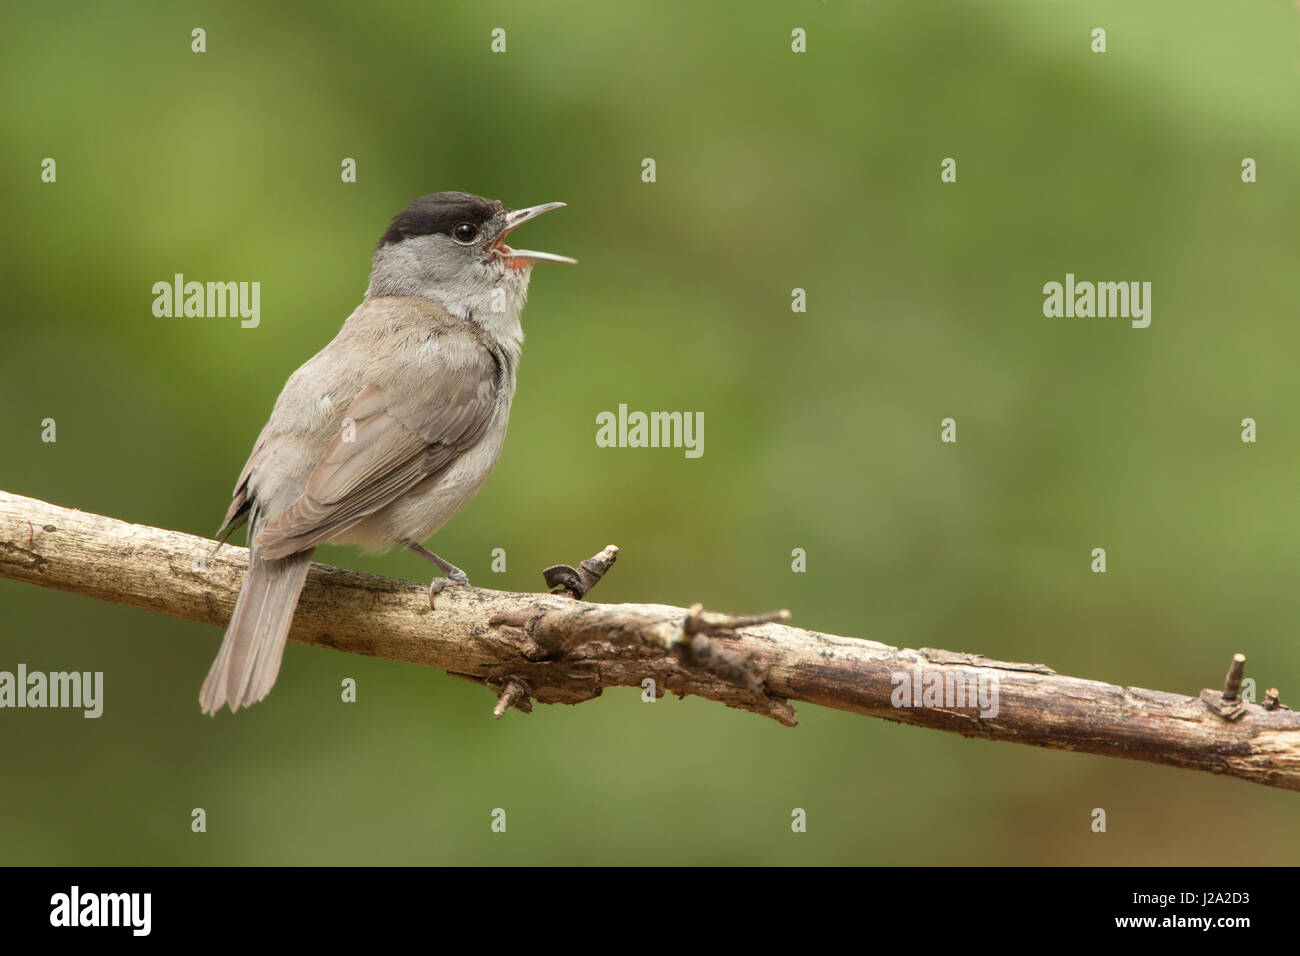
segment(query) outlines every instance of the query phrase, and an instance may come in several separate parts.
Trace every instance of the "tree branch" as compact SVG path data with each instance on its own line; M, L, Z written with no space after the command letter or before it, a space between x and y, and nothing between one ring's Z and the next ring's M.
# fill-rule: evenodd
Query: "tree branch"
M596 697L607 686L638 686L657 697L668 691L702 696L795 725L791 699L974 737L1149 761L1233 776L1285 789L1300 790L1300 715L1278 702L1272 689L1265 707L1238 698L1242 662L1234 661L1226 688L1189 697L1062 676L1045 667L926 648L912 650L785 626L767 615L736 617L656 604L595 605L561 593L520 594L473 588L449 588L431 611L425 585L313 564L301 599L290 638L303 643L435 667L493 689L498 716L511 706L528 712L532 702L577 703ZM247 550L201 538L56 506L0 491L0 576L217 625L228 622L246 569ZM586 562L549 575L561 589L586 590L613 563L613 548ZM993 701L952 697L958 689L994 689ZM936 686L948 696L922 696Z

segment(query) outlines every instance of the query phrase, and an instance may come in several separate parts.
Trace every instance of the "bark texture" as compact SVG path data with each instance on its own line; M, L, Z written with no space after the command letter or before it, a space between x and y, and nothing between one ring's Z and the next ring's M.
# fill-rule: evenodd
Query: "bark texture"
M794 726L794 700L969 736L1155 762L1233 776L1285 789L1300 790L1300 715L1270 697L1260 706L1236 695L1245 661L1232 662L1226 688L1188 696L1069 677L1038 664L1008 662L932 648L902 649L863 639L830 635L776 623L785 613L738 617L658 604L596 604L570 596L588 590L612 565L618 551L611 546L578 566L548 568L548 579L564 593L513 593L474 588L448 588L430 609L426 584L373 576L315 564L309 573L290 637L299 642L434 667L487 686L497 694L496 716L511 708L529 711L533 701L574 704L594 698L607 686L637 686L654 693L696 694ZM231 614L247 562L247 550L187 534L124 522L0 491L0 576L221 626ZM912 681L997 687L996 716L969 699L955 707L951 698L921 706L897 706L900 674Z

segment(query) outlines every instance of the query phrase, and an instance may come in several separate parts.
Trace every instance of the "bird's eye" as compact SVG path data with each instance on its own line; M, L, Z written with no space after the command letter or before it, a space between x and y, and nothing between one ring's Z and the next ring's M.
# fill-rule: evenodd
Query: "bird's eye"
M471 223L465 222L455 226L452 231L452 236L454 240L462 244L471 244L479 237L479 231L478 227Z

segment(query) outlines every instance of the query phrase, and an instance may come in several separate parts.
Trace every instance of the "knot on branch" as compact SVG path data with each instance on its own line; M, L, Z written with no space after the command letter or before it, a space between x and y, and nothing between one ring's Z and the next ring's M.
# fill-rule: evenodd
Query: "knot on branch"
M608 545L599 553L581 562L576 569L571 566L562 564L548 567L542 573L548 589L553 593L564 593L580 601L596 585L615 562L619 553L616 545Z
M711 636L733 636L738 628L788 621L791 613L784 609L757 615L730 615L705 611L702 604L696 603L689 610L683 624L683 638L679 645L689 658L688 662L706 670L727 682L756 692L763 687L767 674L754 655L741 655L719 646L711 640Z
M509 708L513 707L525 713L531 713L532 709L531 696L531 690L525 680L511 677L503 681L487 681L488 686L497 691L499 695L493 714L494 719L500 719Z
M697 694L768 716L790 727L795 724L793 709L786 698L773 695L765 687L769 669L756 654L739 654L716 642L714 638L744 639L738 629L790 619L786 610L757 615L730 615L707 612L698 603L681 618L664 618L626 613L622 608L538 597L534 604L491 617L497 662L476 674L457 675L486 684L498 694L494 717L511 708L529 712L533 700L544 703L577 703L598 697L606 686L639 686L651 689L651 699L662 697L664 689L682 695ZM547 581L578 598L612 565L618 549L611 545L576 569L562 564L546 570Z
M1235 722L1247 713L1249 709L1247 701L1243 700L1240 695L1245 673L1246 656L1237 652L1233 657L1226 675L1223 690L1217 694L1212 690L1206 689L1201 692L1200 698L1209 710L1228 722ZM1279 691L1275 688L1269 688L1261 705L1265 711L1288 710L1280 701Z

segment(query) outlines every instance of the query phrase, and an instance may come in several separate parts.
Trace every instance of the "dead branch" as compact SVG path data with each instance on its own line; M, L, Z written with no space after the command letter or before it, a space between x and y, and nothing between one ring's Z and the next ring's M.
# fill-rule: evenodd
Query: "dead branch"
M613 686L642 687L648 696L696 694L794 726L794 700L969 736L1167 764L1228 775L1286 789L1300 790L1300 715L1280 703L1272 689L1265 707L1238 697L1245 660L1234 660L1225 688L1187 696L1060 676L1049 668L933 649L912 650L785 626L783 612L742 618L656 604L595 605L567 595L588 590L611 567L616 551L611 546L579 566L548 568L547 583L569 593L518 594L475 588L448 588L431 611L425 585L313 564L290 637L302 643L430 666L489 687L497 694L496 717L510 707L529 712L532 703L580 703ZM124 522L0 491L0 576L221 626L228 622L246 567L247 551L208 539ZM992 701L978 699L979 688L995 690Z

